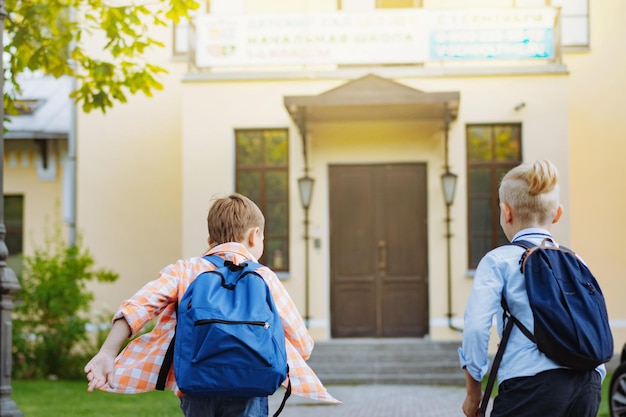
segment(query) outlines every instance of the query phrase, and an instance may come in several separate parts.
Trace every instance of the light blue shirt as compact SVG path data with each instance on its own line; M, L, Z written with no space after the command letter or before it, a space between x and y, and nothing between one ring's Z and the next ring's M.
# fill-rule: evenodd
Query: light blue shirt
M519 260L524 251L522 247L511 245L496 248L486 254L481 260L476 270L473 285L464 315L464 325L462 346L459 350L460 365L467 370L474 380L481 381L489 371L488 344L494 315L496 315L498 334L501 340L503 328L501 297L503 291L511 313L529 329L534 329L534 322L526 290L524 277L520 270ZM537 349L537 345L531 341L514 324L497 374L498 384L510 378L532 376L540 372L562 367L547 357ZM545 229L530 228L517 232L512 241L523 240L539 245L546 237L551 238L551 234ZM606 375L605 365L601 365L596 368L603 380Z

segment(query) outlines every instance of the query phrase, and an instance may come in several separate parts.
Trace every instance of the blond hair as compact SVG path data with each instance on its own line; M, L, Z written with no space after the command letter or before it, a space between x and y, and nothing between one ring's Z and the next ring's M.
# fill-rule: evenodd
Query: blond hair
M521 222L526 223L544 224L552 221L557 212L560 202L559 197L558 172L553 163L548 160L539 160L532 163L524 163L510 170L502 179L499 190L500 202L508 204L516 212Z
M255 203L248 198L240 194L235 193L223 198L217 199L212 205L207 217L207 221L209 237L214 244L220 244L228 242L242 242L245 238L245 234L250 228L259 227L262 231L264 228L264 217L261 211Z

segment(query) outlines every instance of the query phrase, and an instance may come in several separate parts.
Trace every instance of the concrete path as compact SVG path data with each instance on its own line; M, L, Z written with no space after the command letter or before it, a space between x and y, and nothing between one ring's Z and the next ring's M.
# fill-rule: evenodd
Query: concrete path
M290 396L280 417L429 417L464 417L461 408L465 395L465 387L400 385L359 385L355 386L327 386L329 392L343 403L338 405L316 402L297 396ZM277 410L285 391L281 389L270 398L270 417Z

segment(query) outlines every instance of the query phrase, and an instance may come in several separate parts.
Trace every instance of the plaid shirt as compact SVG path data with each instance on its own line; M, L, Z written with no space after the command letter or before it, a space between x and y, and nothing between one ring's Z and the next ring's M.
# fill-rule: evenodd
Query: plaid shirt
M162 269L157 279L148 283L131 298L123 302L112 320L124 319L127 321L134 337L149 321L158 316L158 320L153 330L131 341L115 360L115 371L114 388L104 388L109 391L120 393L139 393L154 390L166 351L175 333L175 301L179 301L192 280L202 272L214 269L214 265L200 257L181 260ZM269 286L284 327L292 393L298 395L321 401L337 403L339 401L332 397L306 362L312 351L314 344L296 307L286 290L275 274L267 266L257 270ZM215 254L236 264L249 260L256 261L243 245L238 243L225 243L208 250L207 255ZM178 395L182 395L176 383L172 366L167 379L166 386Z

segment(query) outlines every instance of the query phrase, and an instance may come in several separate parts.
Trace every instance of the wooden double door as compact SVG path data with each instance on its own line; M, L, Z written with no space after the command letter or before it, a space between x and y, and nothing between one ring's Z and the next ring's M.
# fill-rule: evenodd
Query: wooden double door
M333 165L329 167L330 242L331 266L331 331L333 337L421 337L428 333L427 228L427 185L425 164L406 164L346 165Z

